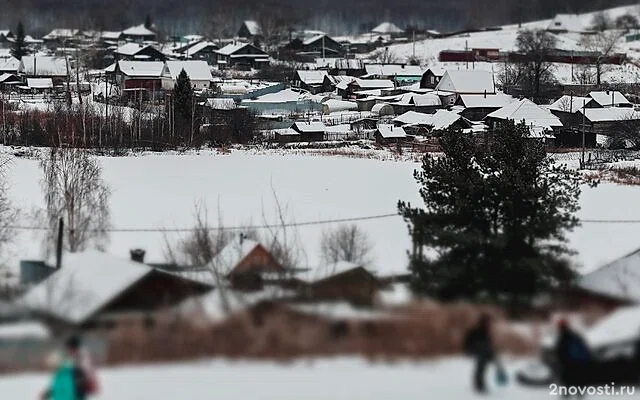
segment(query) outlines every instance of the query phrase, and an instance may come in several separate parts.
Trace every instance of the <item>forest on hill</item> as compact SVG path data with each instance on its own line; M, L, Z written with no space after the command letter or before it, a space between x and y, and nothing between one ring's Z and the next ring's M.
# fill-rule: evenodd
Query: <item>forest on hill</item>
M264 18L274 14L285 17L292 24L323 30L333 34L351 34L365 31L383 21L389 20L404 28L410 26L447 31L548 18L559 12L583 12L637 3L639 1L619 0L396 0L314 0L266 0L259 2L252 0L16 0L0 0L0 29L14 28L18 20L23 20L29 34L39 36L56 27L74 27L110 30L118 30L134 24L142 23L148 15L168 34L207 33L213 30L235 32L242 20Z

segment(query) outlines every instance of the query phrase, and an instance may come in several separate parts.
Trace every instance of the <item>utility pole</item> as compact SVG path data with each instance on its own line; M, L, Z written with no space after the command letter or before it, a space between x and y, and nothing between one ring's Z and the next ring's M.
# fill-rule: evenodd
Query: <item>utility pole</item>
M58 271L61 267L62 255L62 250L64 226L63 218L61 217L59 220L58 233L56 247L56 268Z
M413 46L413 58L415 61L416 53L416 39L415 34L416 36L415 28L412 28L413 34L413 40L412 38Z
M586 137L585 139L586 134L585 129L586 131L586 117L585 113L586 107L586 100L583 100L583 112L582 133L582 145L581 164L581 168L585 168L585 155Z
M469 61L468 46L468 42L466 39L465 44L465 51L466 67L467 71L469 68Z

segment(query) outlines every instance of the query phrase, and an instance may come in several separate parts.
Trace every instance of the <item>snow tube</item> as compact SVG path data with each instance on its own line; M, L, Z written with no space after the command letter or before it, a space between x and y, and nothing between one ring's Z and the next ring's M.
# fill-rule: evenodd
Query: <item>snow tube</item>
M553 372L549 366L541 362L534 362L527 365L516 373L516 380L521 384L527 386L548 386L555 381Z

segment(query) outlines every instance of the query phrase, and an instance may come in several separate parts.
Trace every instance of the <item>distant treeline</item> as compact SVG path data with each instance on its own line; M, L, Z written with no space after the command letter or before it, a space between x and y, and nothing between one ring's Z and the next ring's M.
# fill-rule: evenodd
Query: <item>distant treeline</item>
M198 32L202 33L231 34L236 32L242 20L250 18L260 20L271 14L286 15L292 26L297 24L312 29L321 29L333 34L349 34L367 31L380 22L389 20L404 28L410 26L447 31L548 18L559 12L583 12L637 3L631 0L390 0L319 0L311 2L307 0L267 0L256 2L252 0L15 0L0 0L0 29L14 28L18 20L23 20L30 35L41 36L53 28L77 27L87 29L119 30L132 25L143 23L148 14L165 35L176 35Z

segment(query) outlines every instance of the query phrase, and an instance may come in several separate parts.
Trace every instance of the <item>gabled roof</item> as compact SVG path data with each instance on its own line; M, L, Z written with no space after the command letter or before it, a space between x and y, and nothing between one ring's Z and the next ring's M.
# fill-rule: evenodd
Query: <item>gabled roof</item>
M447 70L441 67L430 67L424 72L425 74L430 71L434 76L439 77L443 77Z
M395 122L409 126L414 125L430 126L436 130L447 129L462 118L459 114L445 110L437 110L436 113L432 114L421 113L413 111L409 111L395 118L394 121Z
M46 56L24 56L21 60L19 71L27 75L46 76L67 76L67 67L66 60L62 58Z
M159 78L168 75L165 63L161 61L126 61L118 61L117 66L118 70L125 75L132 77L155 77Z
M549 106L550 111L551 110L563 112L574 113L578 111L584 107L588 103L593 100L588 97L584 97L564 95Z
M11 57L1 62L0 63L0 71L5 71L16 72L19 70L20 64L20 60L17 59L13 57Z
M181 71L184 69L191 81L211 81L212 77L210 68L206 61L200 61L192 60L190 61L167 61L166 64L172 79L176 80Z
M146 28L144 24L140 24L129 28L122 31L122 34L129 36L137 36L146 37L155 36L156 34L155 32L151 30Z
M384 22L373 28L371 32L379 34L388 34L403 33L404 31L396 25L390 22Z
M576 286L584 290L616 299L630 301L637 303L640 302L640 249L639 249L616 260L588 274L584 275L577 280Z
M323 84L324 80L328 75L326 71L312 70L298 70L297 73L301 81L308 85L314 85Z
M420 107L429 106L441 106L442 104L440 97L433 93L418 94L414 93L407 93L401 96L401 100L396 104L403 105L412 105Z
M51 32L44 36L43 35L43 39L48 40L64 39L71 38L79 34L81 30L75 29L53 29Z
M235 238L231 243L224 247L222 251L214 258L207 269L216 269L220 274L227 276L233 272L250 254L259 248L269 252L258 242L245 238ZM264 265L253 266L255 265L246 266L247 268L260 267L266 268L271 271L262 271L265 272L276 272L272 270L276 267L279 271L284 270L282 266L278 264L276 260L272 258L268 261L264 261Z
M492 73L488 71L474 70L448 70L444 75L438 84L435 89L439 91L453 92L459 94L494 94L496 91Z
M401 127L396 127L390 124L381 124L377 126L377 130L383 138L387 139L390 138L406 138L406 134L405 130Z
M122 35L122 31L102 31L100 34L100 38L104 40L118 40L120 39Z
M149 45L143 45L136 43L127 43L115 49L115 53L128 56L134 56L149 47L152 47Z
M525 124L532 128L552 129L554 127L559 127L563 126L560 120L548 110L544 109L527 99L521 99L523 100L516 101L504 107L489 114L486 118L492 118L504 120L514 120L517 124L524 120Z
M262 32L261 28L257 21L253 20L245 20L243 24L247 29L249 33L253 36L260 35Z
M0 75L0 83L3 83L9 80L20 81L20 78L13 74L9 73L2 73L4 74Z
M240 52L247 47L251 47L260 51L261 54L255 56L268 56L264 51L248 43L239 43L237 44L229 44L218 50L217 53L223 55L230 56ZM244 54L243 52L239 54Z
M49 313L63 320L79 324L93 315L109 302L140 279L152 271L149 266L116 257L97 251L87 251L80 253L70 253L64 255L61 269L57 271L44 281L31 289L18 301L29 309Z
M485 96L484 94L465 94L460 96L460 100L466 108L501 108L517 100L513 97L509 95L499 92L495 94L489 94Z
M393 121L401 124L410 125L429 125L432 119L431 114L422 113L414 111L408 111L396 117Z
M622 107L608 107L606 108L587 108L583 110L582 108L577 110L580 114L584 114L587 120L591 122L610 122L630 120L640 120L640 113L632 108Z
M604 107L623 104L628 105L632 103L621 93L617 91L594 91L589 93L588 97L592 98L595 102Z
M190 55L198 54L200 52L207 48L212 47L216 49L219 47L216 43L209 41L203 41L198 43L197 43L192 46L188 48L186 52Z

